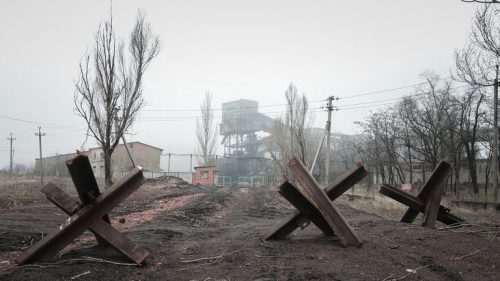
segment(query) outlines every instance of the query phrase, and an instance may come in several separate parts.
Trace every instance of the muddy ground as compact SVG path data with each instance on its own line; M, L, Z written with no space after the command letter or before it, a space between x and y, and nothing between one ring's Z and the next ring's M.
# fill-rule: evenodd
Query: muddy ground
M498 238L462 232L424 228L417 223L410 225L355 209L342 202L335 203L351 224L364 242L361 248L345 248L333 237L326 237L313 224L303 230L296 230L288 239L280 241L262 241L263 233L292 211L292 207L270 188L211 188L191 186L186 184L169 184L159 181L146 184L111 213L112 224L151 252L144 266L134 266L113 249L97 246L91 234L87 232L50 261L23 266L16 266L13 259L48 232L54 231L67 216L44 198L28 200L0 209L0 280L363 280L500 280L500 244ZM125 223L119 223L118 219L125 219Z

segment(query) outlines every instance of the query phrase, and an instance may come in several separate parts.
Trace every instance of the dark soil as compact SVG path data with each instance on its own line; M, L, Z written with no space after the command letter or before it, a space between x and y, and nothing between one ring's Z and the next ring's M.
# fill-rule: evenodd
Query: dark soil
M488 238L474 234L425 228L416 223L412 225L384 219L376 215L363 212L342 204L337 206L354 228L364 242L362 248L342 247L335 237L326 237L313 225L297 230L287 239L280 241L262 241L263 233L292 211L291 206L282 199L278 193L267 188L212 188L191 186L147 188L147 185L161 185L162 181L149 183L111 213L114 225L151 253L143 266L122 265L84 260L85 256L113 262L130 263L121 254L111 248L97 246L91 234L87 232L50 261L22 266L14 265L13 259L46 234L54 230L68 217L46 200L25 202L0 210L0 280L283 280L413 280L500 280L500 244L497 238ZM119 218L124 224L118 223Z

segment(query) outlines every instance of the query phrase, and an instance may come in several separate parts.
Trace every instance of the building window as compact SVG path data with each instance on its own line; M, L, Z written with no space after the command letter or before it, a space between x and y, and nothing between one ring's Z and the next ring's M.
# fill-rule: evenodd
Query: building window
M201 171L201 178L206 179L208 179L208 171Z

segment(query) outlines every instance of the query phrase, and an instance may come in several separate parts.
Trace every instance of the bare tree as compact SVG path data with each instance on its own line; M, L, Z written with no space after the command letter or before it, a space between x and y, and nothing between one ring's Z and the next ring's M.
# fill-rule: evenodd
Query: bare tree
M461 0L462 2L469 3L474 3L489 4L500 3L498 0L488 0L490 1L486 0Z
M291 83L285 93L285 95L287 102L287 107L286 120L290 135L291 145L291 156L298 155L302 162L307 165L308 148L307 145L307 131L310 127L310 119L308 115L309 104L305 95L299 96L297 93L297 88Z
M214 126L214 111L212 107L212 97L211 93L207 91L205 94L205 98L203 102L200 107L201 111L201 117L196 123L196 133L198 144L197 153L199 156L200 161L202 165L211 165L215 164L214 153L215 155L217 136L217 130Z
M460 114L459 133L461 140L461 142L464 148L468 168L474 194L480 193L477 179L477 165L476 165L479 152L478 141L480 141L478 134L482 120L485 114L482 108L484 104L484 94L477 89L473 89L462 96L459 105Z
M481 5L477 10L473 20L472 30L469 41L464 48L455 52L455 63L456 67L455 74L455 79L467 83L472 86L486 87L490 86L499 87L495 85L496 71L500 62L500 11L495 4ZM497 200L498 186L495 186L495 200ZM491 106L493 109L499 105L493 104ZM497 130L493 126L493 136ZM490 1L479 1L485 4ZM474 187L474 191L478 191L477 187ZM497 146L493 151L498 150ZM497 3L497 1L491 1L493 3ZM492 157L498 157L497 155Z
M452 110L450 103L452 96L451 86L449 82L443 81L435 73L427 72L421 76L427 83L421 87L417 88L413 97L408 97L403 100L400 105L400 110L401 118L405 119L404 123L407 124L415 138L415 142L413 145L415 159L429 164L434 168L440 160L448 156L446 150L449 133L449 120L446 113L447 110Z
M272 134L266 144L268 150L274 162L277 169L284 177L288 177L288 173L287 162L292 156L291 147L291 140L288 126L282 117L277 117L273 122L272 130Z
M402 131L396 110L390 108L373 113L369 115L365 122L359 123L363 128L365 133L370 138L370 145L367 150L373 151L369 154L375 155L373 164L377 165L377 169L381 176L382 180L392 184L397 183L402 183L406 181L403 164L403 158L402 156L404 152L401 148L405 146L400 145Z
M483 5L476 12L469 41L463 49L455 51L455 78L460 81L465 82L474 86L493 86L493 82L495 77L495 66L499 64L500 58L500 23L499 10L497 10L495 5Z
M112 18L100 25L95 36L93 49L81 60L79 67L79 76L76 82L76 92L74 98L75 110L76 114L84 118L91 134L96 140L104 152L105 181L108 186L112 184L111 156L124 132L132 125L144 103L142 92L142 78L150 62L158 55L161 43L158 37L152 34L150 24L144 21L145 15L139 12L128 42L128 55L125 54L125 45L123 41L116 38Z
M296 155L308 166L312 160L310 156L310 126L312 117L309 114L309 105L306 95L298 96L297 89L293 83L290 84L285 92L286 103L287 107L285 117L279 117L274 120L272 131L272 135L267 147L271 155L279 169L284 176L288 176L287 164L290 158Z

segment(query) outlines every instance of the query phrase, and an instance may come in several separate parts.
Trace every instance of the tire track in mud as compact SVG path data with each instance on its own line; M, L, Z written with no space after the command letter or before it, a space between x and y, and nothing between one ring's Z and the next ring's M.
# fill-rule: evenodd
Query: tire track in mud
M294 232L286 239L277 241L262 241L262 232L273 226L291 212L292 208L278 193L261 188L216 188L195 187L179 189L158 189L158 193L137 194L137 202L128 203L111 214L118 219L129 214L147 217L146 211L157 209L151 219L124 230L131 239L142 245L151 253L146 262L146 266L136 267L123 267L106 264L80 263L47 269L21 268L14 274L0 276L13 280L51 280L70 277L89 270L88 280L114 280L118 278L130 280L342 280L383 280L390 276L400 276L419 266L427 266L408 276L408 280L497 280L499 275L498 267L493 261L498 259L499 245L471 234L438 231L414 225L403 224L397 221L387 221L377 216L353 209L346 204L338 204L339 209L360 234L365 243L361 248L344 248L333 237L327 237L313 225ZM66 259L84 255L105 257L97 247L79 249L67 255ZM58 222L60 217L45 215L37 219ZM21 214L27 219L24 224L37 222L32 216ZM124 217L131 225L136 222L132 217ZM120 260L120 255L110 256L108 260ZM3 224L1 231L10 231ZM27 235L27 228L18 234ZM477 249L485 249L471 256ZM11 212L10 217L20 214ZM5 242L15 242L10 238ZM195 194L195 197L182 197ZM33 226L28 229L33 232Z
M215 190L191 205L199 204L198 209L211 209L203 214L203 223L195 227L191 233L183 236L174 238L170 250L171 258L162 261L154 267L154 271L162 271L165 277L174 274L185 274L188 270L190 279L201 280L209 278L216 279L237 280L245 276L244 280L275 280L279 275L279 271L287 268L285 259L276 256L281 255L270 243L262 241L262 231L271 226L269 219L284 216L280 208L283 202L276 196L269 197L269 192L265 190L243 188ZM216 206L215 211L206 206ZM272 262L265 261L272 257ZM217 204L211 204L217 200Z
M146 210L127 213L117 217L116 216L111 218L111 223L115 229L121 232L122 231L135 228L139 226L147 224L152 221L161 214L167 212L177 209L195 200L203 194L197 193L199 194L190 194L154 201ZM92 241L95 241L95 237L87 233L87 235L81 236L74 240L75 241L63 249L62 252L65 252L82 247L82 245L87 244Z

